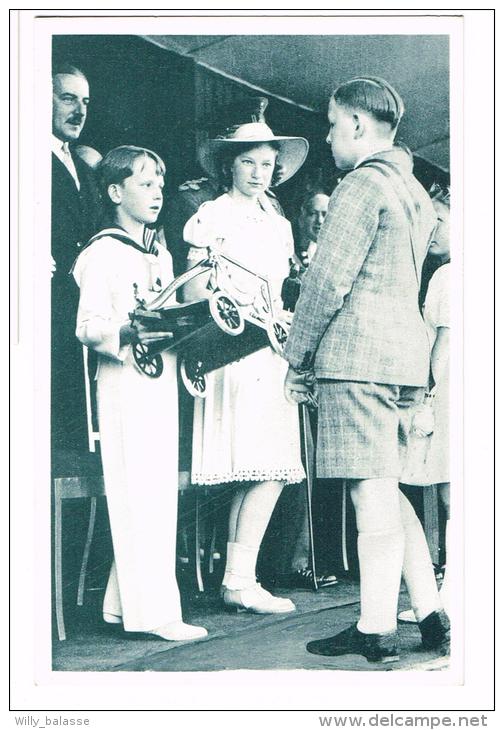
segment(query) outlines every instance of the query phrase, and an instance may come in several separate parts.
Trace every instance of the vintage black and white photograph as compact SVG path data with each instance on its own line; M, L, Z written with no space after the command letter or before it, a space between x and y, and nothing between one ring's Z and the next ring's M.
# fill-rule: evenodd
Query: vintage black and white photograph
M462 18L449 16L427 19L325 19L259 19L217 23L199 18L115 18L35 18L32 63L41 118L35 129L34 211L41 242L36 261L39 293L34 356L40 362L35 387L41 542L38 588L46 591L38 641L47 653L44 669L60 676L205 674L305 670L310 679L332 673L333 679L394 677L399 685L423 674L432 683L462 685L463 630L462 365Z

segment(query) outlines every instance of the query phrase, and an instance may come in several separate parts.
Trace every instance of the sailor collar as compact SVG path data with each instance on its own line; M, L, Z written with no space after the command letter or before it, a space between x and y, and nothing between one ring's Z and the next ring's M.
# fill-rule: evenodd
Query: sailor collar
M143 245L141 245L136 241L121 227L115 226L116 227L105 228L92 237L83 249L84 250L97 241L105 237L111 237L119 241L124 244L132 247L144 254L158 255L158 249L156 231L149 228L144 228Z

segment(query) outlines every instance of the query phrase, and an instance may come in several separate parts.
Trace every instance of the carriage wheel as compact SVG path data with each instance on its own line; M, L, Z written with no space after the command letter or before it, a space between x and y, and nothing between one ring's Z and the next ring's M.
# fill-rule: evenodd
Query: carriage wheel
M163 371L163 361L160 354L151 355L147 346L144 343L138 342L133 347L133 353L136 364L143 373L152 378L156 378L160 377Z
M227 334L234 336L241 334L243 332L245 324L235 301L227 295L220 292L214 292L209 302L210 310L212 316L217 325Z
M205 374L200 372L200 370L202 363L200 362L193 363L183 360L180 365L180 372L182 381L190 395L194 397L205 398L206 394L206 384L207 380Z
M268 327L268 335L272 348L276 353L282 355L288 335L288 329L286 325L278 321L273 321Z

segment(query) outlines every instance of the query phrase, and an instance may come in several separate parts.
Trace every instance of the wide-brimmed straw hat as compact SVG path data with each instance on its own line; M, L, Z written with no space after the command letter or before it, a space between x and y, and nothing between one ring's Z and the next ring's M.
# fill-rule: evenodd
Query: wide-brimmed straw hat
M238 155L240 146L246 144L257 145L274 142L279 148L277 161L281 168L281 179L275 184L281 184L294 175L304 162L308 153L309 145L308 141L303 137L276 136L268 125L263 122L252 122L228 129L225 134L220 137L209 140L199 148L199 161L205 171L213 176L218 177L221 171L219 167L219 155L222 150L235 148Z

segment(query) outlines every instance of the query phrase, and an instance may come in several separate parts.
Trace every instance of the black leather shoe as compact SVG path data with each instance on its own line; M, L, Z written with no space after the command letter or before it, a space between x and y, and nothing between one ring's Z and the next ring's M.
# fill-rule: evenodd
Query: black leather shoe
M418 624L422 637L422 647L429 650L437 650L443 655L449 654L450 650L450 622L446 613L441 609L430 614Z
M384 634L364 634L358 630L356 623L335 636L315 641L309 642L306 647L307 651L311 653L326 656L339 656L347 654L359 654L363 656L370 662L378 662L385 663L399 661L397 646L397 631Z
M313 572L310 568L303 568L280 577L278 581L278 584L288 588L297 588L314 589ZM317 575L316 578L318 588L323 588L337 584L338 581L336 575Z

